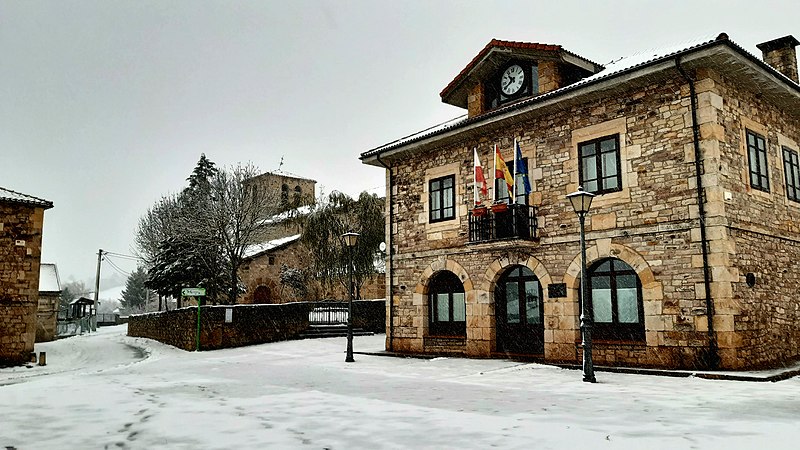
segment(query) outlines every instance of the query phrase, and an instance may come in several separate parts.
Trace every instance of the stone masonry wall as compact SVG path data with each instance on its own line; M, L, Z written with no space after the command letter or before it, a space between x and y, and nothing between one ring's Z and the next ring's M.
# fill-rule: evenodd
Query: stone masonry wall
M201 312L201 350L209 350L242 346L292 339L308 328L308 307L301 303L278 305L237 305L232 307L218 306L204 306ZM188 307L170 311L129 316L128 335L135 337L146 337L189 351L196 350L197 307ZM233 319L231 323L225 323L225 311L229 308L233 308Z
M36 317L38 294L39 270L44 209L13 203L0 202L0 366L24 363L28 360L29 353L33 351L36 331Z
M290 303L277 305L203 306L201 312L201 350L212 350L294 339L309 327L309 312L313 305L306 303ZM189 351L196 350L197 307L187 307L174 310L130 316L128 323L128 336L148 338ZM353 326L375 332L383 332L385 321L385 301L355 301L353 305ZM225 323L225 313L228 308L233 310L231 323Z
M577 143L619 132L623 175L623 191L596 197L587 221L588 263L603 257L616 256L636 269L643 286L646 342L596 342L596 363L601 364L695 368L703 364L708 343L705 301L701 290L703 279L701 251L699 243L697 195L695 189L690 104L687 83L676 73L618 94L608 93L583 104L553 107L510 125L490 128L453 145L393 162L394 278L393 345L396 351L423 352L454 352L474 356L490 356L496 351L493 286L508 265L523 264L532 269L544 287L545 360L579 362L577 293L579 272L578 220L564 197L578 186ZM513 159L511 148L515 135L527 162L533 190L528 201L538 208L540 242L514 241L468 245L468 211L472 202L472 150L476 145L485 170L491 174L493 145L497 142L506 161ZM459 342L446 342L427 338L427 281L434 272L446 269L455 272L463 281L467 299L467 337ZM449 174L456 174L457 220L428 224L428 180ZM549 299L546 284L564 282L568 286L567 298Z
M37 324L35 342L46 342L54 340L56 335L57 320L59 300L59 295L56 293L40 293L38 298L37 317Z
M719 186L708 195L712 208L723 212L726 220L711 230L720 237L717 262L729 267L714 274L716 312L715 327L720 337L721 356L735 367L780 365L800 357L800 329L791 325L800 319L799 270L796 262L800 252L800 203L787 199L782 152L783 146L800 153L800 114L790 110L782 111L760 96L739 88L736 84L713 72L708 72L705 88L710 92L705 137L709 163L705 165L709 182ZM769 193L754 189L750 186L745 135L745 130L751 130L763 136L767 144L767 164L769 171ZM756 284L751 288L746 285L746 275L749 271L756 276Z

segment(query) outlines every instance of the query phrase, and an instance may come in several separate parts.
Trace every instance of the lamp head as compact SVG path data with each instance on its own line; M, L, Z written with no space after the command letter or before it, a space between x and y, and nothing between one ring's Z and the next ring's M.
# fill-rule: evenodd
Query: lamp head
M351 248L355 246L357 242L358 237L361 236L357 233L353 232L344 233L341 237L344 244L346 246Z
M570 202L575 212L580 215L586 214L589 210L591 205L594 194L587 192L583 190L582 186L579 186L577 191L566 195L567 198Z

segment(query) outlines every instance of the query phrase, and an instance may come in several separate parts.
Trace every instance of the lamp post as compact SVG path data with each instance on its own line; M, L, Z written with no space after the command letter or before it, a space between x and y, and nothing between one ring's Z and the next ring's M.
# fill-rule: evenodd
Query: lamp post
M354 295L353 288L353 265L352 248L356 245L359 234L354 232L349 232L342 235L341 237L344 244L348 249L348 276L349 298L348 307L347 330L347 349L345 362L354 362L353 353L353 340L352 317L352 304Z
M582 309L581 307L580 326L582 339L583 357L582 365L583 369L583 382L596 382L593 366L592 357L592 342L591 335L593 324L593 317L589 292L586 276L587 269L586 264L585 221L585 216L588 214L594 194L584 191L581 185L577 191L569 194L566 196L579 218L580 228L581 270L581 277L580 290Z

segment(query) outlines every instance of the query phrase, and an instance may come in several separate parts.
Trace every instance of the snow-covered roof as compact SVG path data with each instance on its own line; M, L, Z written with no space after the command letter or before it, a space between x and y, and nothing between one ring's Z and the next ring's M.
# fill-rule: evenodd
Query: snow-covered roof
M277 239L262 243L250 245L245 249L244 258L251 258L259 255L282 247L299 240L301 236L300 234L299 234Z
M15 203L19 203L43 207L48 209L53 207L53 203L47 200L25 194L1 187L0 188L0 201Z
M294 209L288 210L272 216L259 222L259 225L268 225L281 223L286 220L295 217L307 215L311 212L312 206L310 205L305 205Z
M616 59L604 65L605 69L593 75L574 83L541 95L515 102L474 117L461 116L362 153L359 158L366 163L378 165L374 157L388 151L471 125L477 126L498 116L541 103L605 80L620 78L624 80L625 76L664 61L672 60L676 57L716 45L726 44L737 53L761 66L772 74L788 83L800 93L798 84L730 40L726 34L722 33L715 37L710 35L666 46L645 50L629 56Z
M41 263L40 265L39 292L61 292L60 280L56 264L52 263Z

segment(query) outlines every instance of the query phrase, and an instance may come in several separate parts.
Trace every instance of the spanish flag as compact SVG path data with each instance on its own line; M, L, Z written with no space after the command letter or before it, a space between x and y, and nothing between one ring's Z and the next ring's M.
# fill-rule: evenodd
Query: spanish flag
M513 192L514 180L513 176L509 170L498 149L497 144L495 144L495 179L504 179L508 187L508 191L509 193Z

